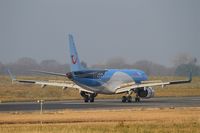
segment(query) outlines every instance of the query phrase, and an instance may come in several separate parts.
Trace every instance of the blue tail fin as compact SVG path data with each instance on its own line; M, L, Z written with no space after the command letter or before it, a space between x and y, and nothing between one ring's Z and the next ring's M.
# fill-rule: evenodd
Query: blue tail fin
M73 37L70 33L69 36L69 41L70 55L71 60L70 63L70 68L72 72L75 71L79 71L84 69L81 64L79 59L77 51L75 45L73 38Z

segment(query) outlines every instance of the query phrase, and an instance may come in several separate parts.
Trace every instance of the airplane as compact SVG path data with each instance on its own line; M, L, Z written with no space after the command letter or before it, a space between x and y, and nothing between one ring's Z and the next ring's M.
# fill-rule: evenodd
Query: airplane
M189 78L185 80L179 80L163 82L164 81L158 80L150 81L144 71L136 69L88 69L83 67L80 62L73 37L70 33L69 35L69 39L70 59L71 57L70 66L70 72L63 74L64 73L59 73L43 71L33 71L39 73L65 77L69 79L68 83L64 81L63 82L53 81L46 81L30 80L16 79L8 69L8 72L12 80L12 83L16 83L33 84L41 85L41 87L52 86L62 87L64 89L69 88L73 88L78 89L80 94L83 98L85 102L94 102L95 97L99 94L105 94L109 95L114 94L119 94L123 93L124 94L121 99L122 103L133 102L131 94L135 93L135 102L140 102L140 98L150 98L154 97L154 89L151 87L158 86L163 87L169 85L181 84L186 83L190 83L192 80L192 75L190 72Z

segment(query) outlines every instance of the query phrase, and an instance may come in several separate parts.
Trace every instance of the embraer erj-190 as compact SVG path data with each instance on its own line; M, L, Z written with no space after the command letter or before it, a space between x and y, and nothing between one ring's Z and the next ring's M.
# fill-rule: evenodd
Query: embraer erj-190
M70 56L71 60L70 67L71 71L65 74L59 73L50 72L42 71L36 71L36 72L53 75L67 77L71 82L60 82L29 80L23 80L17 79L8 71L11 77L13 82L18 83L37 84L43 87L48 86L56 86L61 87L64 89L69 88L73 88L78 89L85 102L94 102L95 97L99 94L118 94L122 93L126 94L122 97L122 102L132 102L131 94L135 93L135 101L138 102L140 101L140 98L150 98L154 96L154 91L153 86L161 86L163 87L167 85L173 85L175 84L190 83L192 80L191 72L188 80L181 80L165 82L161 81L149 81L147 76L144 71L136 69L89 69L85 68L81 65L72 35L69 35L69 42Z

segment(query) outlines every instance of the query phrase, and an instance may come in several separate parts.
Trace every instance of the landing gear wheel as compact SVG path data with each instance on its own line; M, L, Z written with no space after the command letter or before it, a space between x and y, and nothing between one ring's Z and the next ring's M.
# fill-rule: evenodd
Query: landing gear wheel
M89 101L89 97L87 96L84 97L84 102L88 103L87 102Z
M91 103L94 102L94 97L90 97L90 101Z
M85 103L89 102L93 103L91 102L94 102L94 100L97 95L97 93L90 93L82 91L81 90L80 94L83 98Z
M135 100L135 102L140 102L140 98L138 97L136 97Z
M127 97L125 96L122 97L122 101L124 104L127 100Z
M132 97L130 96L127 97L127 102L130 102L128 103L132 102Z

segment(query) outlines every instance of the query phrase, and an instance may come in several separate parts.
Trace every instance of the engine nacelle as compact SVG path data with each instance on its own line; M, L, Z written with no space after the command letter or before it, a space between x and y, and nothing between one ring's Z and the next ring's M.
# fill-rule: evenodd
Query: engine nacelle
M144 98L150 98L154 97L154 89L151 87L145 87L143 88L138 90L138 96Z

